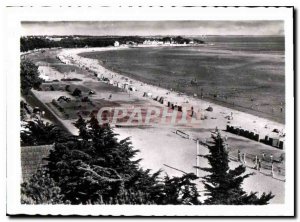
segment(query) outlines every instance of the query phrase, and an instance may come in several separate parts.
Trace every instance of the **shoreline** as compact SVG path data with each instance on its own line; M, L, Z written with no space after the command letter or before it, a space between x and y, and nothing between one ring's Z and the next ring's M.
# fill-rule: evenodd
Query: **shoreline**
M190 96L185 94L181 96L178 95L178 92L170 91L167 89L149 84L143 82L127 76L118 71L111 70L101 64L98 60L82 57L79 55L80 53L100 51L111 50L116 50L127 49L128 47L109 47L105 48L91 48L69 49L63 49L58 54L68 60L73 64L83 68L87 68L91 71L97 73L98 77L102 76L110 79L112 85L116 82L130 85L136 88L137 91L132 93L139 97L142 97L144 92L148 92L152 93L154 97L161 96L167 100L178 104L182 104L188 102L188 104L194 107L198 112L205 113L205 109L209 106L213 106L214 110L213 114L217 115L217 119L222 119L226 115L233 113L234 119L230 123L231 125L242 126L246 125L249 130L255 131L261 134L261 138L271 133L273 129L278 129L284 131L285 125L281 123L244 112L233 109L213 102ZM221 123L217 123L217 127L225 130L227 121ZM212 127L216 127L214 123L212 123Z
M253 109L237 104L232 104L232 102L226 102L225 100L221 100L215 99L212 97L205 96L204 98L195 97L197 99L215 104L221 106L232 109L236 111L244 112L251 115L265 119L276 122L277 123L285 125L285 118L281 120L281 117L277 116L270 117L270 113ZM106 69L119 74L127 78L134 79L135 81L139 81L153 86L154 87L158 87L164 89L169 90L168 88L159 86L148 81L144 82L142 81L140 77L134 76L131 73L122 71L118 69L114 68L111 67L107 65L101 60L97 60L101 66L102 66ZM192 94L190 93L185 93L177 91L172 91L175 93L181 93L184 95L194 98ZM87 58L82 56L81 56L83 58ZM123 49L125 48L121 48L119 49ZM84 53L80 53L78 54L82 54ZM259 115L254 115L257 114Z

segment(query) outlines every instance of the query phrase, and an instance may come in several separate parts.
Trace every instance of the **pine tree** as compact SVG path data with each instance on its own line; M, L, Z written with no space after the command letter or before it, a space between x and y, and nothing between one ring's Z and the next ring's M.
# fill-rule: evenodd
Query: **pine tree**
M77 121L73 123L75 127L79 129L83 127L86 127L87 122L86 124L86 122L80 114L79 117Z
M205 187L207 191L208 198L205 200L205 204L232 205L261 205L268 204L268 201L274 197L271 192L268 194L263 193L262 197L257 197L256 193L250 192L252 193L248 194L242 189L242 184L245 179L253 174L245 174L246 168L245 166L241 165L232 170L229 167L229 162L228 153L225 148L223 140L220 134L218 132L218 136L213 136L213 144L208 146L209 151L209 155L199 155L207 159L210 166L209 168L199 168L201 169L209 173L209 174L203 177L204 181L203 182Z
M64 143L56 143L54 148L46 159L48 162L47 167L51 176L58 184L65 196L64 201L69 201L73 204L100 203L108 203L125 202L123 197L127 190L131 190L136 195L131 195L131 201L142 204L149 203L150 194L149 190L157 183L156 179L158 174L149 175L149 171L143 171L139 166L139 160L132 160L138 151L133 149L128 138L120 141L116 138L116 134L111 130L109 126L100 126L96 118L92 117L90 121L85 122L80 119L77 123L81 121L79 137Z
M50 155L45 159L48 161L47 168L49 173L60 188L64 196L63 202L67 201L73 204L198 204L197 198L198 194L195 184L190 181L197 179L195 175L185 175L182 177L171 178L167 177L163 179L158 178L161 172L160 170L151 174L149 169L144 170L139 166L140 159L134 160L133 159L138 151L133 148L129 138L118 141L117 136L108 125L104 126L100 126L96 118L93 117L85 123L81 120L79 137L62 143L56 143L53 150L50 151Z
M163 185L157 201L160 204L187 205L198 205L201 203L198 199L199 195L196 186L196 184L192 181L197 179L198 178L195 174L191 173L187 174L185 174L181 177L173 177L171 178L167 175L165 176Z
M58 126L48 123L45 124L42 120L38 120L34 121L28 121L26 126L25 127L26 130L21 131L21 145L23 146L40 145L51 144L55 142L59 142L68 140L69 135L64 131L59 128Z

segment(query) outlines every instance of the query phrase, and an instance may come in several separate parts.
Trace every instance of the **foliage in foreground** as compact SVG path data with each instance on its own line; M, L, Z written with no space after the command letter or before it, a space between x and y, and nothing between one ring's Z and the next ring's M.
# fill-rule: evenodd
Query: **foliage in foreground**
M24 204L60 204L64 202L62 202L63 196L60 189L56 184L55 182L45 170L38 170L36 174L31 177L29 181L25 181L25 182L21 184L21 203Z
M67 204L151 204L196 205L200 204L198 192L194 181L198 179L195 174L185 174L180 177L160 177L161 171L156 172L151 174L149 169L145 170L139 166L140 159L134 158L139 150L134 150L129 139L118 140L116 135L108 125L100 126L96 118L92 117L88 123L80 117L74 124L80 132L78 137L65 137L63 134L59 135L60 141L56 140L54 148L46 159L49 163L28 181L24 182L21 189L21 202L27 204L56 204L60 203ZM232 170L229 166L228 154L223 143L222 137L219 133L208 148L210 154L201 156L208 160L210 168L199 168L209 173L203 177L207 198L203 204L216 205L265 205L275 196L271 193L267 194L263 193L259 198L256 193L247 194L242 188L242 182L252 174L245 174L246 168L241 165Z
M245 179L253 174L245 174L246 168L245 166L241 165L232 170L229 167L229 162L228 153L225 148L223 139L218 132L218 136L213 136L213 144L208 147L209 151L209 155L200 155L208 160L210 167L208 168L199 168L205 171L209 173L209 174L203 177L204 181L203 182L205 187L207 191L208 199L206 199L205 204L226 205L264 205L269 203L267 202L274 197L271 192L268 194L264 193L259 197L254 193L247 194L242 188L242 184Z
M22 59L21 62L20 66L21 70L20 69L21 88L21 93L26 96L31 88L38 89L40 86L42 82L42 79L40 78L39 77L38 67L32 62L28 60Z
M22 130L20 135L21 139L21 144L22 146L26 146L45 145L52 144L55 142L59 142L63 141L68 140L69 135L64 131L62 130L57 126L53 124L49 123L45 123L41 120L36 119L38 120L32 121L27 121L27 123L24 127L24 130Z
M46 159L48 163L45 169L55 184L54 187L59 187L60 191L60 200L62 203L79 204L200 204L197 198L196 184L191 181L198 178L193 174L189 174L179 177L169 178L168 176L160 178L160 171L151 174L149 170L142 169L139 165L140 160L133 160L138 150L134 150L128 138L119 141L109 126L99 126L98 122L96 118L92 118L89 122L78 120L76 124L80 130L80 134L78 138L74 138L64 142L55 143L54 150L50 151L50 155ZM23 198L28 196L32 199L39 199L39 192L35 193L33 189L25 189L31 187L27 185L23 191ZM37 180L31 180L31 186L36 186Z

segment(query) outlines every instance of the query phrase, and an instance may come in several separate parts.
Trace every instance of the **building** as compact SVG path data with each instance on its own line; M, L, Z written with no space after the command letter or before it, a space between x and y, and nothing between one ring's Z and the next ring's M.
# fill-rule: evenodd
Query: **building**
M115 41L114 43L114 47L119 47L120 45L118 41Z
M48 39L48 40L57 42L62 40L64 38L56 37L51 37L47 36L46 39Z

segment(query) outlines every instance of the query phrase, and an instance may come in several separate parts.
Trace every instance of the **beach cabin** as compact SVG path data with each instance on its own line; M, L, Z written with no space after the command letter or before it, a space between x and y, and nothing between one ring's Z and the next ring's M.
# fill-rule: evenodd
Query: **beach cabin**
M280 140L279 143L279 149L283 150L284 148L284 140Z
M144 92L143 97L152 97L152 93L148 92Z
M124 90L125 89L129 89L129 84L125 83L123 85Z
M160 97L159 101L162 105L164 102L164 97Z
M131 91L137 91L135 87L131 86L130 86L127 88Z

